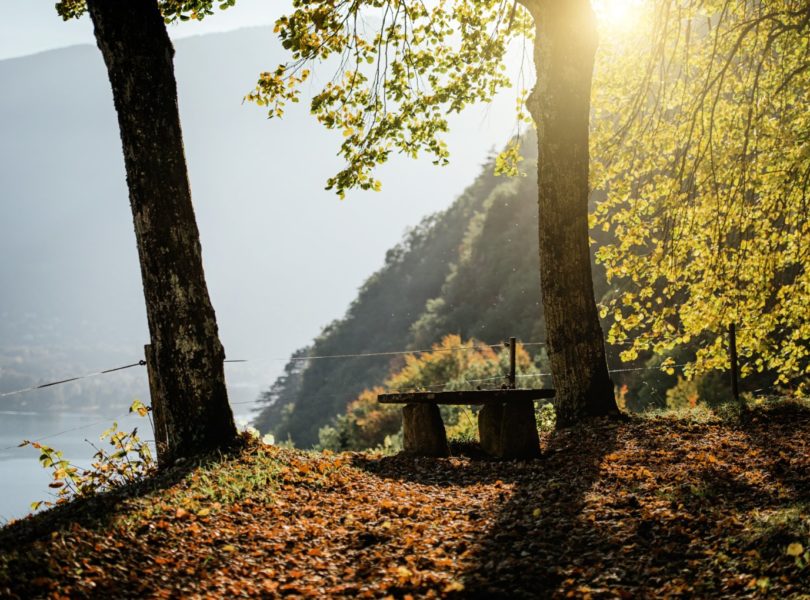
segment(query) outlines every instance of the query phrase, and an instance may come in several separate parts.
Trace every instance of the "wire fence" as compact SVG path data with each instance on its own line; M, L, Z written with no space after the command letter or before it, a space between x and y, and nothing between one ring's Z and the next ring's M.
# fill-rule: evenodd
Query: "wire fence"
M394 356L441 352L466 351L479 350L482 348L500 348L507 347L504 342L499 344L482 344L467 346L442 347L427 349L403 350L395 351L329 355L294 357L287 359L273 359L276 360L303 361L326 359L339 359L369 357ZM540 346L546 346L545 342L521 342L521 345L525 347Z
M46 388L94 377L124 370L139 366L145 366L146 362L143 360L126 365L95 372L37 385L8 392L0 393L0 398L8 397Z
M400 356L440 352L473 351L488 348L494 349L508 347L506 343L498 344L480 344L468 346L440 347L428 349L403 350L395 351L339 354L284 358L274 358L268 359L275 361L303 361L329 359L341 359L392 356ZM36 385L11 391L0 393L0 398L9 397L68 383L82 380L129 369L147 364L145 360L140 361L125 365ZM641 367L639 368L617 369L610 370L611 373L639 370L657 369L660 367ZM519 342L522 347L532 347L545 346L546 342ZM464 380L468 383L481 382L504 378L501 376L471 380ZM248 359L226 359L224 363L249 363ZM530 377L550 376L550 373L539 373ZM453 382L438 383L433 387L447 385ZM253 402L238 402L233 405L246 404ZM673 367L686 365L669 365Z
M272 358L264 360L294 362L317 360L332 360L394 356L402 356L441 352L472 351L480 350L484 348L499 349L508 347L508 341L496 344L478 344L448 347L435 347L428 349L396 350L388 351L329 354L282 358ZM0 398L5 398L69 383L147 365L143 359L136 362L103 370L44 383L11 391L0 393ZM507 374L471 379L459 378L443 382L437 382L428 386L416 386L409 388L387 390L391 392L440 391L451 385L491 384L500 381L506 381ZM663 371L686 368L691 363L681 363L607 369L609 374L613 374L646 371ZM115 419L105 419L41 437L34 441L41 441L122 418L127 414ZM516 379L524 379L550 377L552 373L544 372L516 374ZM542 347L548 345L544 342L517 342L522 347ZM614 346L634 344L637 340L622 340L607 344ZM231 405L255 405L259 403L257 399L243 402L232 402ZM779 383L752 391L756 393L778 388ZM249 363L248 359L226 359L224 363ZM672 336L664 338L658 338L657 341L670 342L677 340L680 336ZM738 331L764 329L756 326L737 327ZM640 336L636 339L647 343L657 340ZM318 397L321 398L332 398L346 395L343 393ZM0 451L16 448L17 446L3 447Z
M352 353L317 355L286 358L272 358L264 360L294 362L316 360L362 358L390 356L400 356L440 352L473 351L488 348L494 349L508 347L508 342L496 344L477 344L466 346L438 347L427 349L397 350L393 351ZM146 360L140 360L136 362L87 374L75 376L11 391L0 393L0 398L4 398L111 373L146 365ZM611 374L637 371L654 370L662 370L670 368L684 368L688 363L674 365L665 365L608 369ZM505 379L504 375L463 381L470 384ZM535 341L531 342L518 342L522 347L538 347L547 346L545 342ZM551 376L550 372L525 375L518 375L519 378ZM224 363L249 363L248 359L226 359ZM434 388L449 385L455 381L438 382L430 387ZM635 343L632 341L619 341L609 345L621 345ZM252 404L256 401L231 403L235 405ZM672 337L665 340L671 341L677 338ZM755 329L751 327L738 329Z

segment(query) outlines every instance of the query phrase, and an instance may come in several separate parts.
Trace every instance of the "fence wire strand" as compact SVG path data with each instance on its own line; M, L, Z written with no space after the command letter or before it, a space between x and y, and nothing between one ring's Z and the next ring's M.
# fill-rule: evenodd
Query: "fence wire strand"
M39 443L46 440L52 439L71 432L80 431L88 428L113 422L116 422L129 414L128 412L113 418L106 418L89 423L65 430L44 436L29 441ZM22 447L22 443L11 446L0 448L0 451L6 451L16 449Z
M395 351L330 354L284 358L272 358L268 360L276 361L297 362L315 360L363 358L368 357L401 356L441 352L474 351L486 348L493 349L501 349L510 347L508 341L495 344L478 344L445 348L437 347L425 349L399 350ZM124 370L146 365L145 359L129 364L104 370L1 393L0 398L4 398ZM469 385L507 380L508 376L504 375L473 379L459 379L427 386L415 386L405 389L390 389L386 392L398 393L419 391L434 392L445 390L448 385L461 383ZM688 363L679 364L608 369L609 374L655 370L666 371L667 369L684 368ZM111 421L106 419L39 438L37 442ZM550 372L517 374L516 379L551 377ZM524 347L538 347L547 346L546 342L517 342ZM261 398L255 400L231 403L233 406L250 404L262 406ZM678 336L656 339L652 338L646 339L642 334L641 338L648 342L676 340ZM616 346L636 343L632 340L624 340L605 344ZM248 363L247 359L226 359L224 363ZM737 330L757 330L762 328L755 326L742 326ZM759 392L775 388L777 383L754 391ZM18 447L9 446L0 450L4 451ZM345 396L345 394L335 394L327 397Z
M77 381L89 378L107 374L139 366L144 366L147 364L143 359L138 362L122 366L64 379L47 383L7 392L0 393L0 398L2 398L42 389L71 382Z

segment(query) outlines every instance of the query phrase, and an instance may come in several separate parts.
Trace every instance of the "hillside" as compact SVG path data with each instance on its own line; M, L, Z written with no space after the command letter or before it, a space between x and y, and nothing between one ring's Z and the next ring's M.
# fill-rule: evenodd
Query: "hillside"
M300 351L299 356L320 356L398 351L410 347L413 342L412 326L423 316L426 304L441 295L443 287L456 268L460 250L468 238L469 223L486 210L491 193L503 183L493 176L491 163L485 167L475 182L446 210L428 218L407 233L404 240L386 253L384 266L366 281L344 317L327 326L307 349ZM344 409L348 401L370 384L383 379L398 359L386 355L345 359L300 361L288 364L285 374L259 401L268 405L254 422L259 429L272 432L280 439L292 438L300 447L317 443L319 428Z
M236 453L183 470L175 469L130 491L74 503L0 529L0 595L11 598L46 597L56 593L71 597L215 596L300 597L595 598L695 597L706 598L804 598L810 583L810 522L807 518L810 420L806 405L784 404L721 419L634 418L628 422L596 422L542 436L543 457L526 463L478 460L463 456L441 459L302 452L252 444Z
M260 410L253 425L305 449L319 443L318 430L333 421L361 391L379 385L403 364L403 356L328 357L335 355L375 353L425 349L451 333L496 345L512 335L525 342L545 342L545 334L538 259L536 178L534 174L535 140L528 135L523 144L527 176L512 178L493 177L493 162L483 165L475 182L446 210L433 215L411 231L401 243L387 252L384 266L368 278L344 317L329 324L313 342L299 349L280 377L259 398ZM699 336L666 355L641 352L633 361L624 362L619 355L627 346L606 344L607 361L623 409L630 411L681 407L699 402L713 406L729 401L729 376L721 368L687 381L677 369L666 372L658 367L667 358L680 365L694 359L696 350L717 337ZM594 262L592 266L596 301L608 300L629 282L617 278L609 285L603 266ZM772 372L748 372L742 391L777 390ZM592 253L613 234L591 229ZM542 346L531 349L542 371L548 371ZM607 332L613 322L613 313L602 319L603 332ZM592 206L605 196L598 190L591 195Z
M482 166L478 179L446 210L426 220L386 255L386 264L368 279L344 317L327 326L311 345L299 351L298 357L385 352L426 348L451 333L496 344L513 335L526 342L545 341L538 261L536 179L531 168L527 177L496 178L491 163ZM344 411L346 406L361 390L381 384L390 371L402 363L402 357L372 357L296 360L259 400L265 406L253 423L282 440L291 439L299 448L318 443L318 430ZM601 267L595 266L596 294L600 297L608 291ZM528 138L523 149L527 166L535 163L534 139ZM618 363L615 350L610 355L614 363Z
M184 139L208 282L227 355L251 361L228 369L231 399L241 404L255 399L261 387L279 374L284 357L347 306L366 276L380 266L385 250L397 242L406 226L444 207L463 190L492 144L502 144L511 124L511 113L496 103L485 120L477 108L456 119L448 140L453 162L444 169L396 157L380 171L383 192L350 194L345 202L323 189L327 178L338 171L340 134L326 131L308 114L305 100L282 119L267 120L265 110L242 100L260 73L282 60L282 48L269 26L181 39L176 44L176 72ZM0 393L138 361L148 340L139 270L117 123L105 67L98 49L87 44L0 62L0 255ZM133 398L147 396L143 369L5 399L4 410L125 410Z

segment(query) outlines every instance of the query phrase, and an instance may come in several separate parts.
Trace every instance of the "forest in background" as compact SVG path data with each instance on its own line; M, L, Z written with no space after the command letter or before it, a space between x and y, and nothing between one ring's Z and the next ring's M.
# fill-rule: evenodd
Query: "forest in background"
M306 356L386 352L425 347L439 340L444 332L456 331L467 336L496 341L510 335L533 336L541 335L539 277L535 264L537 245L532 225L536 206L531 197L531 179L505 181L493 174L494 158L464 193L446 210L435 214L409 231L402 242L387 252L384 266L366 281L344 317L329 324L310 346L297 351L281 376L259 399L264 408L253 423L260 430L273 433L280 440L290 438L299 447L317 443L319 429L345 410L348 403L364 389L380 384L394 367L402 363L402 357L393 359L389 356L301 361ZM510 270L511 289L504 290L502 278L505 267ZM500 252L489 252L489 243L499 243L511 240ZM461 305L455 299L462 292L467 300ZM464 290L471 277L475 279L474 285ZM503 302L511 303L505 312Z
M545 338L537 256L538 252L536 178L531 170L525 177L505 178L494 175L495 156L481 168L479 176L448 209L434 214L409 231L398 245L386 252L385 265L367 279L344 316L327 325L313 343L294 352L283 373L259 398L260 410L253 423L261 432L273 434L278 441L292 441L298 448L318 445L320 428L335 424L362 392L378 386L404 366L404 356L370 356L305 360L309 356L379 353L428 349L450 333L494 345L514 336L525 342L542 342ZM625 344L607 345L610 369L652 368L611 374L626 410L639 411L721 403L730 399L728 374L717 370L687 382L680 371L654 368L670 357L676 365L694 357L688 346L666 354L642 353L634 361L624 362L619 358ZM615 297L619 288L608 284L603 266L593 263L596 298L605 304ZM542 346L527 349L542 372L548 372ZM533 134L528 135L521 148L527 162L535 161ZM762 374L746 379L747 390L763 387L770 378ZM594 253L610 235L594 229ZM606 333L615 321L611 313L601 321ZM601 196L595 192L592 202Z
M578 212L554 221L572 202L555 205L539 222L536 192L555 188L560 177L579 182L556 157L565 145L547 146L538 182L535 171L500 183L491 172L515 175L538 159L528 133L484 166L480 177L450 209L424 222L388 253L385 266L367 281L345 315L294 356L283 374L259 399L265 407L254 422L261 428L305 448L318 442L318 431L364 391L396 377L406 361L401 355L333 358L337 355L424 350L451 334L493 345L511 336L538 346L549 337L565 338L566 326L587 346L597 334L578 327L586 318L575 295L552 310L553 296L588 265L585 252L575 267L566 263L583 245L559 245L565 231L590 232L594 293L607 346L606 358L620 406L631 411L721 403L732 397L728 373L732 363L739 364L744 393L807 395L810 322L807 311L807 184L810 179L810 139L807 135L808 13L803 2L737 4L711 1L640 6L635 24L602 32L590 95L590 167L588 219L585 224L585 192ZM365 178L370 164L387 155L382 140L404 143L386 128L367 132L369 142L352 155L352 145L363 138L345 105L337 117L328 112L332 96L325 94L312 107L327 127L344 127L343 155L357 159L328 185L375 184ZM313 52L300 24L321 21L301 7L294 20L279 23L286 42L298 51L291 64L301 66ZM278 84L286 77L284 68L260 81L257 101L272 107L296 96ZM542 133L544 126L531 97L518 97L518 121L529 121L524 102ZM463 105L468 96L464 72L444 90ZM417 115L442 130L439 114L420 106ZM518 10L515 28L527 27L527 40L534 32ZM441 164L447 157L441 146L427 146ZM730 352L731 328L735 329L739 361ZM537 256L544 272L545 303L541 297ZM385 33L397 42L400 30L392 23ZM533 350L535 363L543 370L544 353ZM535 67L542 71L544 56L535 52ZM463 42L477 47L473 28ZM499 21L494 17L482 9L477 19ZM561 364L552 369L559 388ZM498 71L485 71L499 86ZM511 19L502 35L514 35ZM544 250L538 250L537 222ZM566 370L571 377L586 367ZM405 83L395 79L397 94Z

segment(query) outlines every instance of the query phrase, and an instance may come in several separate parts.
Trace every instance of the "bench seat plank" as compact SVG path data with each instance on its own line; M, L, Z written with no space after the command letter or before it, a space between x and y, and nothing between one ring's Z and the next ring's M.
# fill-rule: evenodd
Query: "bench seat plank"
M553 398L555 394L553 389L498 389L494 390L479 390L457 391L428 392L390 393L378 394L378 402L385 404L415 404L428 403L450 405L481 405L514 401L519 400L536 400Z

